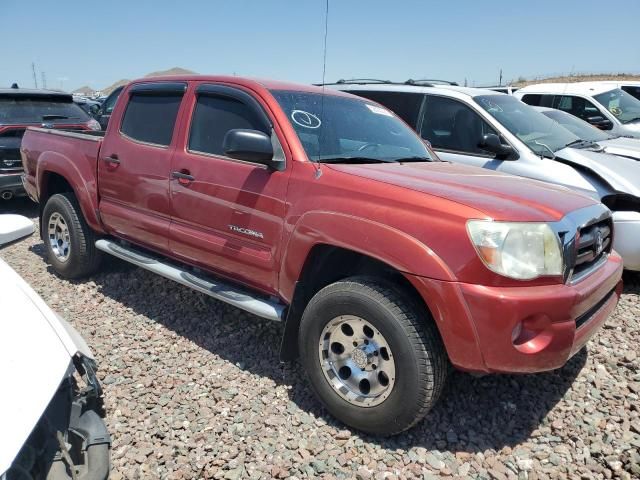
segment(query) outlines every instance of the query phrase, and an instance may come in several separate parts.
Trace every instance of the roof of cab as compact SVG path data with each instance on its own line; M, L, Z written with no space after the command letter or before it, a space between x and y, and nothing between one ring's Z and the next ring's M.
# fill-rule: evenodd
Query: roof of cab
M617 82L568 82L566 83L543 83L530 85L520 88L517 93L521 95L525 93L546 93L573 94L589 96L597 95L611 90L617 87Z
M480 88L449 85L440 85L426 86L399 84L375 83L359 83L357 84L335 84L327 85L329 88L346 92L353 91L378 91L420 93L438 93L458 98L467 97L474 97L482 95L504 95L504 93L494 91L494 90Z
M343 93L333 90L311 85L292 83L283 81L233 76L209 75L179 75L175 76L164 76L146 77L134 80L130 84L137 83L164 81L180 82L183 81L214 82L236 84L255 89L259 87L269 90L284 90L300 92L317 93L325 93L338 96L344 95Z

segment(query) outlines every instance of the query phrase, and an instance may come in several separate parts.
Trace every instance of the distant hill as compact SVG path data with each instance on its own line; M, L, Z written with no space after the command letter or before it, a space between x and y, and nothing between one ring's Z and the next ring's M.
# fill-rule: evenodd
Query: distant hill
M512 82L511 85L521 87L532 84L543 83L568 83L590 81L603 81L607 80L620 81L632 80L636 81L640 81L640 74L632 74L620 73L614 74L610 73L608 74L604 73L602 74L586 74L576 75L556 76L544 78L525 79L521 77L517 80Z
M83 86L71 92L73 94L88 95L92 95L94 91L91 87L87 86Z
M197 73L190 70L179 67L175 67L165 70L152 72L143 76L146 77L168 75L187 75ZM125 85L131 80L129 79L121 79L104 88L99 90L103 95L107 95L120 86ZM80 93L84 95L90 95L94 93L94 89L88 86L84 86L71 93Z

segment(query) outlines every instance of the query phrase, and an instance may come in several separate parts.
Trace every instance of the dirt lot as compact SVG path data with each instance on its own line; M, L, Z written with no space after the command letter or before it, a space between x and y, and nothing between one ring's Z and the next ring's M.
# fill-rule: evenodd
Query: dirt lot
M0 256L22 275L51 306L69 320L85 337L96 353L106 397L107 422L113 438L113 479L160 478L184 479L199 478L434 478L441 475L462 478L640 478L640 280L629 276L621 304L606 326L588 346L559 371L529 376L489 376L481 378L454 372L440 404L415 428L392 439L376 439L347 430L324 412L310 392L298 365L281 365L277 359L281 325L257 319L176 284L110 258L103 272L81 283L57 279L43 259L44 249L41 240L36 236L1 251ZM37 209L28 202L0 203L0 212L10 210L36 218Z

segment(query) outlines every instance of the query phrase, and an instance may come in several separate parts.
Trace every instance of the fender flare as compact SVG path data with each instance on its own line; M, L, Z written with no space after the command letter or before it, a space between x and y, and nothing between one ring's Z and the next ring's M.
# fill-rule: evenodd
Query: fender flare
M288 309L281 342L280 357L281 361L289 361L297 357L297 339L299 323L305 307L306 298L313 292L307 292L307 287L300 279L312 249L318 245L329 245L356 252L375 259L395 269L403 274L411 273L417 275L449 281L455 280L455 276L441 258L426 245L417 239L393 227L371 220L333 212L314 211L305 214L296 223L284 253L280 274L281 295L290 305ZM431 309L428 299L424 299L425 303ZM374 238L378 241L370 242ZM352 233L357 232L357 236Z
M87 224L94 230L98 232L104 232L97 213L98 209L97 188L95 175L90 179L85 179L82 175L77 165L67 157L59 153L51 151L45 151L39 156L36 175L38 188L38 198L43 199L48 193L45 189L47 178L49 174L54 173L61 176L69 183L77 199Z

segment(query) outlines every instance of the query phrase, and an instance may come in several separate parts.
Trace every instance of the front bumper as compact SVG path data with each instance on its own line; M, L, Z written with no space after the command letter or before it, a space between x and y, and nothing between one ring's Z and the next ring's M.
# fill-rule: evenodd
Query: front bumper
M598 330L615 308L622 290L622 260L615 252L608 256L607 262L582 280L574 284L514 287L493 287L428 279L413 276L409 278L425 300L435 319L451 362L455 367L463 370L481 372L528 373L552 370L563 366Z
M614 241L613 248L620 254L623 259L625 269L633 271L640 271L640 213L632 211L617 211L613 212L614 230Z
M25 191L22 182L22 172L16 173L0 173L0 199L2 194L6 192L11 192L11 197L17 196L21 196L25 195Z

